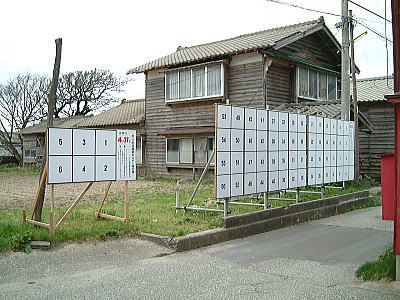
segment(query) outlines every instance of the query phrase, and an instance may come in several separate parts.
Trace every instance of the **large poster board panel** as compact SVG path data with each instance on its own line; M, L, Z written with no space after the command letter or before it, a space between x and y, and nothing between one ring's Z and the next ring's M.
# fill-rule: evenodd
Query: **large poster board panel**
M136 147L136 131L132 130L117 130L83 129L49 128L48 133L48 184L54 184L63 183L86 182L121 180L136 180L135 145Z
M230 195L239 196L240 193L247 194L266 191L270 192L285 189L333 182L352 179L354 159L353 151L354 143L352 142L354 135L353 123L324 117L251 108L219 105L217 114L216 139L217 148L216 176L230 175L228 190ZM218 191L220 195L229 193L220 186ZM225 158L222 166L220 158ZM263 186L264 179L267 184ZM234 180L236 185L232 186ZM221 181L222 177L217 180Z

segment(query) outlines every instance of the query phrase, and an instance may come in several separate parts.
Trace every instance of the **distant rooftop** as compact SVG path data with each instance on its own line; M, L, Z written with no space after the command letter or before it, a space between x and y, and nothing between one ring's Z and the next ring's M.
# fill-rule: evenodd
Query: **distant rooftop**
M278 106L277 110L295 113L305 114L318 116L336 119L340 119L341 115L341 105L339 101L315 101L317 102L289 103L285 103ZM368 120L366 116L360 112L359 113L360 129L364 129L369 132L373 132L373 127L372 123Z
M84 120L91 118L93 116L89 115L91 116L75 116L63 118L54 118L53 121L53 126L56 127L69 128L73 128L78 127L78 124ZM39 123L25 128L21 130L18 134L28 134L45 133L47 126L47 120L44 120Z
M360 102L387 101L384 96L389 94L393 94L394 90L394 83L393 76L386 77L385 75L381 77L374 77L361 79L357 79L357 100Z
M124 100L121 104L90 118L85 120L77 125L80 127L97 127L117 125L135 124L140 122L144 120L145 116L145 103L144 99L137 99L135 100Z

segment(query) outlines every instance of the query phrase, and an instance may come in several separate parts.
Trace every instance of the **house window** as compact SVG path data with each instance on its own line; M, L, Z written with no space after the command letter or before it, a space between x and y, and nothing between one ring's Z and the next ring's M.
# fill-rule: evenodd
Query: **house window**
M137 136L136 139L136 163L137 165L141 165L142 163L142 155L143 151L142 144L142 138L141 136Z
M24 156L28 158L36 158L37 152L36 154L36 149L28 149L24 151Z
M182 163L192 163L193 159L193 140L188 138L189 139L180 139L179 156L179 162Z
M340 79L335 75L324 72L306 68L302 67L298 67L298 97L313 100L340 100Z
M319 73L318 76L319 74L318 82L319 86L318 93L318 98L324 100L328 99L327 98L327 74L323 73Z
M191 100L212 97L223 97L223 64L220 62L215 64L196 66L179 70L167 72L165 75L165 102L173 102L187 100Z
M167 163L179 163L179 139L167 139Z
M194 162L197 163L206 163L207 161L207 154L208 156L207 147L207 138L198 138L194 139Z
M166 152L167 163L176 164L198 164L203 165L207 163L212 154L213 149L214 137L197 137L195 138L167 138L167 154Z

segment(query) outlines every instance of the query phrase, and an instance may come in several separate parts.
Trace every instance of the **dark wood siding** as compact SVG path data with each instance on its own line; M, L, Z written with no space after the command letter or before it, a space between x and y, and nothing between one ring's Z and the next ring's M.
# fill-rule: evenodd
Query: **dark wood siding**
M279 52L287 55L294 58L311 63L334 70L340 72L340 54L336 54L336 46L334 46L333 42L326 40L326 36L322 37L320 33L316 32L317 33L312 34L290 44L286 46L279 50Z
M146 107L145 111L146 115L146 139L145 143L146 159L146 175L150 177L167 176L175 177L168 172L166 164L166 150L165 137L159 133L170 128L182 127L205 126L214 126L214 110L212 102L195 102L180 104L166 104L164 97L164 78L157 78L155 79L146 80ZM188 169L187 174L193 174L192 169Z
M263 92L262 85L263 81L262 74L263 66L261 61L256 63L243 64L234 66L229 66L228 71L228 96L231 105L244 106L263 108Z
M205 126L214 126L214 112L213 103L222 101L190 102L179 104L166 104L164 98L164 77L160 78L146 79L146 134L145 148L146 166L146 175L149 177L156 177L160 176L167 177L193 176L193 169L189 168L176 170L171 168L168 169L166 163L166 148L165 137L159 133L170 128L182 127ZM263 66L261 60L260 62L244 64L233 66L227 66L226 70L227 74L227 97L232 105L256 107L264 108L262 82L262 74ZM290 101L291 74L288 64L273 62L269 70L267 79L268 81L268 103L272 109L281 103ZM199 169L195 174L199 175Z
M292 89L294 77L292 69L289 68L289 64L285 63L275 60L271 65L268 71L267 76L267 103L272 110L283 103L293 102L293 93Z
M375 102L369 103L365 102L360 104L360 111L367 116L369 120L373 125L373 134L360 133L360 164L361 172L375 179L380 180L380 175L381 165L380 161L381 155L395 151L394 150L394 110L393 105L383 102Z

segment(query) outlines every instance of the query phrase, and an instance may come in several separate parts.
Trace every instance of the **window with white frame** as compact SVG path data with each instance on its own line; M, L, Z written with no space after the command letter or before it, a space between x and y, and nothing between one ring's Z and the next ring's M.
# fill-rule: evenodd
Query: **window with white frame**
M199 99L201 98L216 97L223 96L223 77L224 71L222 62L206 65L200 65L189 68L185 68L180 70L166 72L165 77L165 102L171 102Z
M298 67L298 84L297 97L315 100L340 100L340 80L338 76L332 73L329 73L303 67Z
M202 165L206 164L212 154L214 143L214 137L195 137L193 138L167 138L166 141L167 146L166 161L169 164L198 164Z

